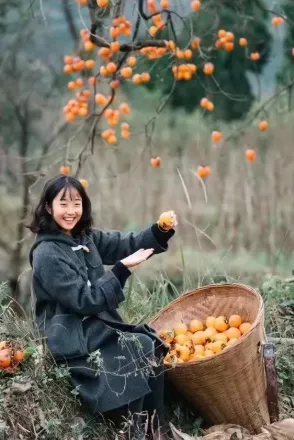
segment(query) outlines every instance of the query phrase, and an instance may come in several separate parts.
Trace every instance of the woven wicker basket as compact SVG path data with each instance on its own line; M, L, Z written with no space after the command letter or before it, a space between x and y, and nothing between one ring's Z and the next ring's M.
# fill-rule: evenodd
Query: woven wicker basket
M261 348L261 344L265 342L264 321L264 308L261 296L252 288L237 284L218 284L205 286L188 293L178 298L162 310L151 320L150 324L156 331L172 328L174 323L181 321L188 323L191 319L199 319L203 321L209 316L240 314L244 320L253 323L251 330L231 347L216 355L193 362L178 364L173 367L167 367L167 374L177 389L200 412L208 424L235 423L247 428L253 433L259 433L262 426L270 423L266 395L266 382Z

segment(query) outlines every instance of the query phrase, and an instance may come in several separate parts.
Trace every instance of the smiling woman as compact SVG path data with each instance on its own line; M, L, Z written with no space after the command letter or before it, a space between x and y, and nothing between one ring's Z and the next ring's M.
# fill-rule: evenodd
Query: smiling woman
M33 221L29 227L32 232L36 233L59 232L61 231L69 235L75 235L82 232L89 233L93 222L91 212L91 203L83 186L80 181L70 176L62 175L47 182L45 186L38 205L34 213Z
M133 232L107 231L92 228L91 203L81 182L71 176L61 175L47 182L35 211L33 221L29 227L32 232L37 233L36 238L30 253L30 262L33 268L32 284L35 301L35 319L41 333L47 337L48 347L57 362L66 362L70 370L72 385L79 390L80 399L91 412L109 414L115 410L120 412L131 411L134 418L138 417L133 425L137 438L144 439L142 410L149 412L149 419L153 426L149 426L150 433L163 425L163 360L168 348L167 344L158 337L153 329L146 325L132 325L124 323L117 310L124 297L123 289L131 270L152 256L168 250L168 241L174 234L174 228L177 224L176 214L170 210L167 223L154 224L137 233ZM104 271L104 265L114 265L110 271ZM97 352L100 358L97 366Z
M77 224L81 218L83 212L82 199L79 193L76 189L72 188L67 188L60 191L57 195L53 201L52 206L52 210L49 206L47 209L61 229L61 230L70 235L71 235L71 231Z

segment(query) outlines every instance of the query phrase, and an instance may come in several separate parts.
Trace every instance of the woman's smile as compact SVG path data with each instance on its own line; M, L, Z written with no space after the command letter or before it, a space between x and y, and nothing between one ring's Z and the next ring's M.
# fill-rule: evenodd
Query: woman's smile
M83 210L82 201L80 194L73 188L64 191L60 191L57 195L53 201L52 208L52 214L55 221L64 232L69 233L74 228L81 218Z

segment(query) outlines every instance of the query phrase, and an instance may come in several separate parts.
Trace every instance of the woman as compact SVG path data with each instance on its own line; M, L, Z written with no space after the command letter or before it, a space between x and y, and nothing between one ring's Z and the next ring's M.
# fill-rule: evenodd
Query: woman
M80 182L73 177L61 175L54 178L46 183L29 229L37 235L30 253L30 260L33 270L33 289L35 300L35 318L40 331L47 336L48 347L57 362L66 362L71 372L71 382L78 391L82 402L92 413L103 413L107 415L114 410L128 410L132 413L134 421L133 429L135 438L145 438L142 429L143 420L139 413L146 410L149 415L155 412L156 430L163 425L163 378L161 361L167 350L166 344L156 336L155 331L146 325L136 326L124 323L116 309L124 299L123 288L133 269L153 255L166 251L168 247L167 242L174 234L177 221L174 213L172 227L162 230L157 223L138 233L122 233L118 231L104 231L92 228L91 202ZM105 272L103 264L113 265L111 270Z

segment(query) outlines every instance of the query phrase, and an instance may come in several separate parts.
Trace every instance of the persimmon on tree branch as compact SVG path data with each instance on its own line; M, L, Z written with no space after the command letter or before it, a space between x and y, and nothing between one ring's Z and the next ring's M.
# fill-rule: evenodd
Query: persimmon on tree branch
M265 108L274 101L275 101L277 97L281 95L285 92L291 89L294 85L294 80L288 84L284 87L279 90L278 92L271 96L250 115L243 126L234 132L228 135L224 140L227 141L231 139L236 136L239 136L244 133L246 128L255 120L262 111L265 111Z
M93 87L92 91L86 89L76 92L74 99L69 100L64 109L66 120L70 123L80 117L84 118L89 130L86 145L73 161L78 161L76 176L80 172L88 155L93 154L98 135L111 146L117 144L119 136L117 129L120 121L121 137L127 139L130 133L122 133L128 125L123 119L126 114L115 103L116 90L124 82L136 84L147 83L151 78L150 73L155 70L154 78L165 76L166 70L171 71L164 85L163 97L155 110L155 116L151 120L154 127L156 117L175 94L180 81L198 80L196 86L200 107L207 113L214 111L215 103L210 100L213 94L221 93L224 97L236 101L243 101L236 93L226 91L225 87L219 83L219 76L214 74L215 68L219 68L218 63L214 64L213 59L219 51L224 53L224 58L227 62L226 69L230 68L233 52L237 48L248 64L244 70L252 70L252 65L265 57L270 46L249 40L253 32L252 25L247 29L243 29L241 34L232 27L227 29L223 21L221 9L223 2L219 2L216 16L212 23L213 31L205 32L198 36L193 31L193 18L188 22L174 10L169 9L169 0L160 0L160 7L155 0L136 0L137 8L133 25L123 14L126 0L90 0L76 0L82 5L88 6L91 20L90 29L81 29L84 51L89 52L98 47L99 66L94 59L83 59L77 56L65 56L64 73L82 72L86 69L93 69L97 66L96 75L89 78L89 84ZM152 65L151 71L142 72L138 61L145 57L149 60L156 60L166 55L167 63L163 62L163 71L157 70L157 64ZM189 24L189 32L184 32L181 37L182 44L178 43L176 23L172 22L174 17L180 19L185 27ZM149 29L150 38L143 40L139 37L140 24L150 21L154 22ZM198 13L203 6L209 9L208 4L197 0L190 0L191 11ZM85 86L82 78L68 82L68 89L73 90ZM220 131L214 130L211 134L212 143L216 143L226 139ZM170 35L169 40L157 39L158 32L167 27ZM97 127L103 116L110 128L99 131ZM265 131L268 126L267 121L262 121L259 131ZM273 26L278 26L284 20L280 19L272 22ZM128 43L121 42L121 36L131 38ZM146 136L147 144L151 147L151 135ZM97 82L102 86L100 94L96 90ZM199 97L197 87L203 90L203 97ZM89 97L93 98L93 105L90 112ZM254 19L256 9L252 11L250 24ZM104 85L109 87L108 95L103 89ZM249 117L249 122L261 112ZM106 36L103 31L109 25ZM259 26L259 17L255 18ZM246 10L246 16L250 13ZM196 20L202 18L196 16ZM110 131L110 136L106 137Z
M144 11L144 0L138 0L138 13L136 21L134 33L133 34L132 43L125 43L120 45L120 52L130 52L134 51L139 50L146 47L166 47L166 41L162 40L150 40L136 41L139 29L140 23L142 17L146 22L154 17L159 15L158 11L148 15ZM97 22L93 10L95 7L91 6L90 11L91 22L90 35L90 41L99 47L110 47L110 43L109 43L103 38L96 35L97 26ZM174 38L176 35L171 17L172 13L173 14L183 21L184 25L185 25L184 19L175 11L167 9L162 9L160 13L167 13L167 19L165 25L170 24ZM116 6L113 8L117 8L117 4Z
M120 51L123 52L130 52L134 51L139 50L145 47L166 47L166 42L163 40L143 40L145 41L141 41L129 43L125 43L120 45ZM110 48L110 43L106 41L101 37L100 37L95 34L97 26L97 23L93 23L91 26L90 31L90 41L99 47L103 47Z

